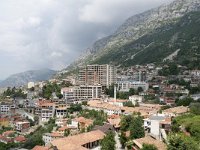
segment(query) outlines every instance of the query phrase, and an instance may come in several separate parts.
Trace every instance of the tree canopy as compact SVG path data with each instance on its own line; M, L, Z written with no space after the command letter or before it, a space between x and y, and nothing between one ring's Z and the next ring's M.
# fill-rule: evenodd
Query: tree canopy
M151 144L143 144L143 146L141 150L157 150L159 149L155 146Z
M113 132L109 132L104 138L101 142L100 144L101 146L101 150L115 150L115 145L116 143L114 137L115 136Z
M184 134L173 134L169 136L167 148L169 150L199 150L199 148L197 142L194 141L191 137L183 135Z

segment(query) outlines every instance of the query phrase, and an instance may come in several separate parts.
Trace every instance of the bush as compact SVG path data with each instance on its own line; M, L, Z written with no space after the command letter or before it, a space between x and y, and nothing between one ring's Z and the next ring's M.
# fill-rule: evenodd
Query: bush
M141 150L158 150L157 147L151 144L143 144L143 146Z
M190 112L197 115L200 115L200 103L192 103L190 106Z

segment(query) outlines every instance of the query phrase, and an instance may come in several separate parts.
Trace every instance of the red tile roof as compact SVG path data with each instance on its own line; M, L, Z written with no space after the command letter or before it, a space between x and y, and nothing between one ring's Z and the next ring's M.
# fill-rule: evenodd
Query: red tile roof
M12 134L16 132L11 130L10 131L6 131L1 134L4 136L10 136L8 135Z
M49 150L49 148L48 147L40 146L36 145L32 150Z
M25 142L26 140L27 139L23 136L19 136L15 138L14 141L19 142Z

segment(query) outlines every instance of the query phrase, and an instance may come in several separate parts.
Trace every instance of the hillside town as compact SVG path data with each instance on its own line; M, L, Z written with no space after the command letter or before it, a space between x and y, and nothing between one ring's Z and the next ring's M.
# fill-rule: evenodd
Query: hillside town
M146 146L159 150L171 149L175 149L180 141L193 149L200 148L195 143L200 140L200 130L199 126L200 120L199 116L200 112L200 70L190 70L183 66L179 66L171 63L159 66L152 63L145 65L138 65L123 69L109 64L101 65L96 64L84 66L79 69L78 73L69 73L63 79L63 72L60 72L58 76L50 80L46 81L34 82L30 81L26 86L16 87L9 87L2 92L0 106L0 149L27 150L25 149L40 150L84 150L88 149L97 150L115 149L118 150L128 149L135 150L144 150Z

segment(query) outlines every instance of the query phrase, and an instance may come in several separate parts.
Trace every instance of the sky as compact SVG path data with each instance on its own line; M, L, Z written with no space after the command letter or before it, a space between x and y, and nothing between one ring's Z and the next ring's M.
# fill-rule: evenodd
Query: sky
M1 9L0 18L0 80L5 78L12 74L35 69L48 68L56 70L59 70L64 68L80 56L83 51L92 45L92 43L101 38L113 33L127 18L136 14L172 1L173 0L0 0L0 11Z

